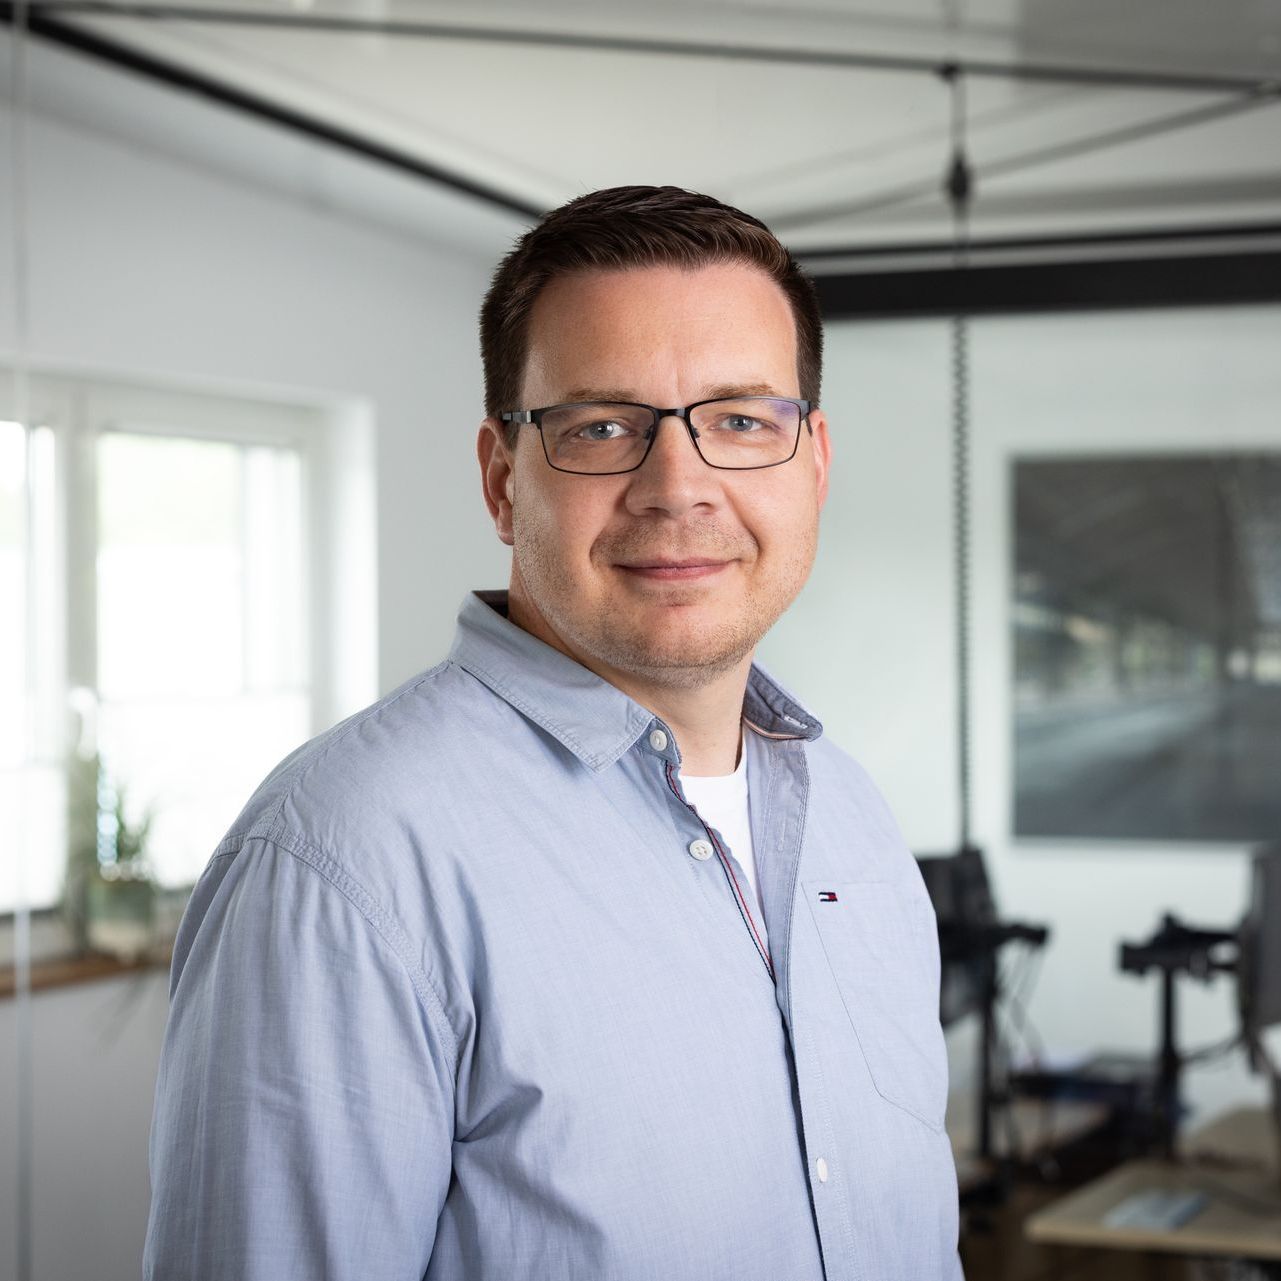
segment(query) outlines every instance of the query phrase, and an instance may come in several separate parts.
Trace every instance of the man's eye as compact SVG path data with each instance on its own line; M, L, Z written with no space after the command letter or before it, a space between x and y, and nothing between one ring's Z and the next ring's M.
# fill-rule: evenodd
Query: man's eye
M745 415L734 414L726 416L722 421L722 427L736 433L748 433L762 428L767 425L759 419Z
M616 421L606 420L587 424L578 430L577 434L580 438L590 441L603 441L617 438L626 433L626 428Z

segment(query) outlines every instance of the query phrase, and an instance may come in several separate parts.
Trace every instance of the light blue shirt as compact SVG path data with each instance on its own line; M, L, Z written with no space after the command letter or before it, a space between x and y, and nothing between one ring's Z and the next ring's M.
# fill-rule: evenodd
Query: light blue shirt
M766 928L733 854L682 798L679 745L670 727L615 688L506 620L503 593L468 596L449 659L294 752L267 777L217 849L194 891L177 938L150 1150L153 1196L143 1269L150 1281L525 1281L952 1281L959 1276L957 1185L944 1119L948 1075L938 1015L939 960L934 917L916 865L884 803L860 767L822 736L819 722L757 667L744 697L751 816Z

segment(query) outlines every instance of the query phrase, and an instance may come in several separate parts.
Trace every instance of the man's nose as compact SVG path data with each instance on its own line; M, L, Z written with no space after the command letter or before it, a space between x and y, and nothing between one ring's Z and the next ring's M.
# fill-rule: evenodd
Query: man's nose
M716 470L703 463L684 420L669 414L655 425L656 435L644 463L633 473L627 496L627 505L633 512L659 510L671 515L680 515L698 505L712 501L717 491Z

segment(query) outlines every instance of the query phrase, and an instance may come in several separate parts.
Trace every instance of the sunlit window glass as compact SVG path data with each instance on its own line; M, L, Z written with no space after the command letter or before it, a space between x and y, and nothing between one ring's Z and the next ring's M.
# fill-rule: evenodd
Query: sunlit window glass
M10 910L20 901L39 907L54 901L60 892L65 838L65 781L57 751L57 727L51 713L56 704L58 678L57 612L60 595L55 518L53 433L45 426L29 429L14 421L0 421L0 748L0 814L5 816L4 842L12 857L0 858L0 911Z
M99 717L98 742L105 769L123 795L125 812L136 823L150 812L149 859L162 884L189 884L195 879L243 800L272 765L308 736L311 681L305 658L305 570L301 530L303 467L297 450L115 431L98 440L98 508L97 601Z

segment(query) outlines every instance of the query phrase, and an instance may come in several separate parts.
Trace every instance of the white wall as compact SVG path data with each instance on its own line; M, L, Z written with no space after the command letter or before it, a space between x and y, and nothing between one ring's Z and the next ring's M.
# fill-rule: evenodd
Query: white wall
M1013 455L1281 448L1281 307L1004 318L972 324L974 837L985 847L1002 913L1051 925L1053 934L1029 1011L1049 1049L1072 1053L1102 1046L1149 1052L1157 1034L1157 981L1122 976L1116 969L1117 943L1147 937L1166 909L1205 927L1236 926L1248 892L1242 847L1071 841L1014 842L1011 835L1011 660L1007 604L1011 562L1009 472ZM823 521L819 565L803 595L761 652L814 706L830 733L868 767L887 795L914 850L927 853L956 847L959 810L955 742L948 326L944 321L830 325L824 401L833 420L833 490ZM1181 1041L1188 1048L1217 1041L1234 1031L1232 982L1223 978L1210 987L1181 985ZM1189 1071L1186 1095L1199 1111L1265 1096L1238 1054L1216 1067ZM961 1036L954 1059L954 1080L971 1071L969 1037Z

